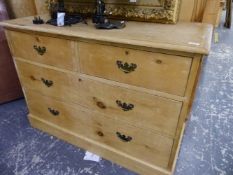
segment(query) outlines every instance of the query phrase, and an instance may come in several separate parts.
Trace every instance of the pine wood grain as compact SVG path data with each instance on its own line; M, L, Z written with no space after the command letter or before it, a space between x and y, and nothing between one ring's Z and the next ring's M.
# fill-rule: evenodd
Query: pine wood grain
M51 134L61 139L78 146L86 149L101 156L114 161L132 170L141 174L142 175L171 175L170 171L167 170L158 166L149 164L136 158L121 152L117 150L105 145L77 134L68 130L46 121L39 118L30 114L29 117L30 122L32 126L50 134Z
M184 94L188 77L192 60L191 58L175 56L171 55L148 52L144 52L135 50L109 46L103 45L84 43L79 43L80 56L80 67L82 73L103 78L117 81L156 90L176 95L183 96ZM135 70L129 73L125 73L118 67L117 62L119 61L123 64L134 64L138 66L135 69Z
M14 57L19 57L27 59L33 61L46 64L51 65L65 69L77 71L78 63L75 52L77 45L75 42L68 40L64 40L50 37L46 37L38 35L31 35L23 33L18 32L8 31L7 36L8 34L8 38L13 42L11 42L12 52ZM42 55L38 53L36 49L33 47L41 48L45 48L46 50Z
M41 95L32 91L26 91L27 101L29 108L31 114L56 125L60 127L65 129L69 129L70 131L78 134L118 150L124 153L146 162L150 164L160 166L166 169L167 167L173 142L173 140L168 138L157 135L152 132L148 130L141 130L137 128L117 120L110 119L105 117L99 113L87 110L77 105L74 106L67 103L60 102L47 97ZM128 142L123 141L117 136L117 132L124 134L127 138L128 136L132 137L132 140ZM59 111L59 115L55 116L49 112L48 108L50 108Z
M213 26L204 24L179 23L175 25L166 25L132 22L127 23L127 27L122 30L114 30L108 31L96 30L93 25L78 24L71 27L58 28L47 25L32 25L30 17L1 23L10 31L22 32L33 37L38 36L47 41L52 41L69 42L74 43L71 55L75 69L70 69L66 67L66 62L61 66L55 62L56 49L54 44L54 51L46 61L39 61L25 54L15 55L14 41L8 33L8 41L12 51L17 69L31 112L29 116L32 125L67 141L96 153L117 162L121 163L139 173L147 175L171 175L174 168L179 150L179 144L183 134L183 126L188 117L194 95L202 60L205 55L209 53ZM117 60L113 57L121 57L126 62L132 63L136 60L137 65L143 66L141 74L145 73L143 77L151 84L155 81L161 84L169 84L175 87L173 91L163 86L159 89L148 86L139 74L126 81L110 66ZM132 136L135 144L129 144L121 143L116 136L117 130L126 136ZM130 111L123 111L115 100L136 105ZM60 118L53 112L57 116L50 116L52 111L48 111L49 105L51 109L59 110ZM172 76L167 76L170 69L175 74L179 74L177 79ZM161 65L155 66L154 60ZM90 50L92 57L86 50ZM84 44L92 47L83 47ZM109 57L102 52L108 53ZM181 77L183 71L185 76ZM24 46L19 45L19 49ZM51 59L55 63L50 63ZM173 78L178 80L174 82ZM101 69L97 71L93 69Z
M96 30L93 24L89 20L89 25L83 24L78 24L71 27L66 27L58 28L47 24L41 25L33 25L31 21L32 21L33 17L27 17L0 23L2 25L8 28L19 30L29 31L34 32L50 33L57 36L67 37L81 41L97 41L103 43L109 44L114 43L124 47L128 46L152 48L157 49L177 51L183 52L204 54L208 54L210 49L212 33L213 26L208 24L188 23L184 23L182 22L175 25L169 25L149 23L137 22L127 22L127 27L121 30L110 30L106 31L102 30ZM41 16L45 19L49 16Z
M153 130L160 134L161 133L174 138L180 113L182 105L182 103L177 101L172 100L145 93L134 91L120 87L92 80L84 76L66 73L30 64L25 63L21 61L16 61L16 64L19 71L19 75L21 79L21 82L26 89L31 89L47 96L59 99L63 101L75 103L85 107L105 114L109 118L113 118L130 123L130 124L141 128ZM118 100L127 105L132 104L134 105L133 110L125 111L115 102ZM53 85L51 87L47 87L41 80L42 78L53 81Z

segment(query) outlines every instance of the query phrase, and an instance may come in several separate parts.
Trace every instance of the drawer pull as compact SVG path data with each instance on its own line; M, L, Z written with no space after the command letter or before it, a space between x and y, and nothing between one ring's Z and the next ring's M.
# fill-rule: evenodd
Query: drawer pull
M132 141L132 137L128 136L126 136L118 132L116 132L116 134L120 140L124 142L128 142Z
M49 111L52 115L57 116L59 115L59 111L49 108L48 109Z
M119 107L122 108L123 111L129 111L133 109L134 107L134 105L132 104L123 103L119 100L116 101L116 102Z
M38 54L42 56L43 55L46 53L46 47L43 47L35 45L33 46L35 50L36 50Z
M116 65L117 63L118 68L123 71L123 72L127 74L132 72L136 70L135 69L137 68L137 65L133 63L130 64L126 62L124 63L121 61L117 60Z
M53 81L44 79L45 78L41 78L41 80L47 87L51 87L53 85Z

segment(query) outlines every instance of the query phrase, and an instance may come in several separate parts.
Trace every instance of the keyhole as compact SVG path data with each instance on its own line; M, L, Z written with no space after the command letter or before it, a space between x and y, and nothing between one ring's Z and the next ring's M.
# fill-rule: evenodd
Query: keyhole
M157 65L158 64L162 64L162 61L160 60L156 60Z
M30 77L31 80L35 81L36 79L32 74Z
M104 136L103 132L99 131L97 132L98 136L103 137Z
M98 107L102 109L106 109L106 105L102 102L97 100L99 99L95 98L97 97L93 97L93 99Z
M106 107L103 102L97 102L97 106L102 109L106 109Z
M40 42L40 38L38 37L36 37L36 41L39 42Z

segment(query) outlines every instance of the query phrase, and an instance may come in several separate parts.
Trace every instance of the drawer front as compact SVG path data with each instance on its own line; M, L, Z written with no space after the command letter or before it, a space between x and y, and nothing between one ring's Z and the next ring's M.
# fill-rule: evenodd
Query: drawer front
M18 32L8 31L9 37L11 42L13 55L16 57L18 57L33 61L40 63L49 65L53 66L70 70L77 70L77 66L75 56L75 52L76 48L74 42L67 40L60 39L49 37L30 34L27 34Z
M174 137L176 132L177 126L182 105L182 102L175 101L167 99L150 94L119 87L109 84L107 84L92 80L81 76L80 88L82 92L82 96L79 101L80 104L97 111L102 113L112 118L116 118L123 121L127 122L138 127L153 130Z
M42 119L52 123L75 133L96 141L116 149L148 163L154 164L162 167L167 168L173 142L173 140L168 138L157 135L149 131L140 129L137 128L119 121L106 118L99 113L92 112L87 110L86 109L76 105L75 106L58 101L52 99L47 97L44 97L32 91L26 91L27 100L29 107L30 113Z
M81 72L91 75L121 82L138 86L156 90L180 96L184 96L185 91L191 65L192 59L185 57L162 54L135 50L95 44L83 43L79 43L80 58L80 62Z
M173 137L175 134L182 104L181 102L174 101L146 93L131 90L92 80L82 76L74 75L40 67L18 61L17 65L20 72L20 78L24 87L38 91L48 96L61 99L64 101L72 101L73 103L77 103L88 108L102 113L111 118L115 118L132 124L138 127L157 131L169 135Z

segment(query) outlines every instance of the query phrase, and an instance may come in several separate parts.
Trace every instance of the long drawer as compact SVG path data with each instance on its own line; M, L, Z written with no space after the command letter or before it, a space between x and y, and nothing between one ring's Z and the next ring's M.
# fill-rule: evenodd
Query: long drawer
M80 66L81 72L86 74L113 80L125 83L143 87L176 95L183 96L185 92L188 78L192 61L191 58L165 54L142 51L135 50L102 45L97 44L83 43L79 43L80 59Z
M76 46L73 41L44 36L28 34L12 31L8 31L8 35L11 41L12 50L13 56L18 57L45 64L69 70L73 70L76 71L78 66L77 65L78 60L75 57L75 53L77 49L75 46Z
M107 118L99 113L92 112L84 108L77 105L72 105L43 96L41 94L31 91L26 91L26 95L30 113L48 122L50 122L58 126L66 129L77 134L81 135L99 142L105 145L110 146L118 150L148 163L166 168L167 168L172 146L173 144L173 140L153 133L148 130L142 130L136 127L132 126L120 121Z
M90 109L100 112L106 115L110 118L116 118L119 120L125 121L139 127L154 130L174 137L180 112L182 106L182 102L167 99L146 93L127 89L104 83L87 78L80 75L67 73L62 72L42 67L37 66L20 61L16 61L21 81L25 88L35 90L48 96L79 104Z

